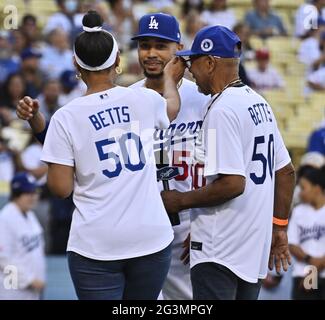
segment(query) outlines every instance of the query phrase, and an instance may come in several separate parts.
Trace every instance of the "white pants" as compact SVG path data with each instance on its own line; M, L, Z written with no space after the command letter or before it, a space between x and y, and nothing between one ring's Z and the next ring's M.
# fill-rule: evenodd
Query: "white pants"
M190 264L184 265L180 258L184 250L183 245L184 240L185 240L190 232L190 220L189 211L183 211L179 214L180 218L181 224L173 227L174 231L174 239L172 243L172 256L171 265L160 296L159 299L168 300L192 300L192 288L190 278Z

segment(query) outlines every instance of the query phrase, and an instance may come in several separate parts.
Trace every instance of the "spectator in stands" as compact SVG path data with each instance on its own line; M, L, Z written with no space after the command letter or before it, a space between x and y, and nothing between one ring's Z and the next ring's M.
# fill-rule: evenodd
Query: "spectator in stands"
M251 32L248 25L243 22L240 22L234 26L233 31L237 34L241 41L242 46L241 48L242 52L241 57L241 62L243 63L246 61L253 60L255 57L255 51L252 47L250 43L250 40Z
M10 182L14 175L15 171L15 164L14 159L10 150L8 146L8 141L2 137L1 133L1 129L0 131L0 209L3 207L8 200L10 192Z
M70 70L66 70L61 74L60 78L60 82L62 90L60 95L59 98L59 105L62 106L66 104L72 100L83 95L84 94L86 90L85 88L80 86L78 81L75 76L75 71Z
M94 10L98 12L98 13L101 17L103 21L103 29L105 29L107 31L111 32L113 29L112 25L111 25L109 8L108 3L104 1L100 1L94 4Z
M233 11L227 7L227 3L226 0L212 0L208 10L204 10L201 15L201 20L202 20L204 24L211 26L216 25L222 25L232 30L234 26L236 23L236 19L235 15Z
M319 27L319 23L325 20L325 0L311 0L306 2L308 3L303 4L297 9L295 17L295 36L300 37L298 38L304 39L310 36L313 31Z
M302 202L300 198L300 194L301 190L298 182L304 171L309 169L310 168L317 168L319 169L325 165L325 156L318 152L306 152L302 157L300 161L300 166L297 172L297 184L295 188L294 193L292 207L294 207Z
M184 0L181 7L182 16L185 17L186 17L189 12L193 10L198 11L196 12L200 13L203 11L204 7L204 1L202 0Z
M37 17L31 14L27 14L22 18L22 23L20 29L26 37L28 42L28 46L35 46L39 40L40 36L39 31L37 27Z
M310 36L304 40L302 42L299 49L298 58L300 62L304 63L307 67L307 75L311 73L316 70L325 63L325 32L320 29L315 29L310 32Z
M42 55L37 49L31 48L26 48L21 54L21 72L26 82L26 89L27 95L35 98L40 92L43 80L43 76L40 70L39 65L39 61Z
M13 53L12 48L9 41L9 32L4 30L0 30L0 87L1 89L1 84L6 80L9 75L13 73L18 72L19 68L19 62L15 59L12 57Z
M316 91L325 92L325 66L324 66L319 69L315 71L308 76L307 81L309 88Z
M12 31L11 36L12 47L13 55L17 61L20 60L20 56L23 51L27 48L30 47L28 39L24 32L20 29L17 29Z
M137 23L135 19L129 2L121 0L108 0L110 4L111 9L110 18L111 24L113 28L113 32L119 44L120 51L125 51L129 49L131 36L134 34L137 29Z
M21 161L24 172L25 171L32 175L36 180L36 184L39 190L40 196L38 203L34 209L35 214L41 225L44 231L45 245L45 252L49 252L51 245L51 240L49 235L50 229L50 215L49 202L48 198L49 196L49 192L46 185L47 177L47 165L39 159L41 158L42 146L36 141L34 137L31 137L29 144L21 154Z
M32 211L38 200L36 189L35 179L26 173L20 173L15 175L11 183L11 201L0 211L0 300L35 300L40 299L45 285L45 263L44 248L43 231L33 211ZM17 277L16 281L6 281L7 273L12 275L15 271Z
M307 152L318 152L324 156L325 156L325 122L323 122L317 129L312 132L308 140Z
M270 64L270 52L266 49L258 49L256 53L255 57L257 65L255 69L248 70L248 77L252 83L252 87L258 91L263 91L273 89L278 89L283 88L284 84L283 80L279 73Z
M164 10L166 11L171 10L174 5L175 5L173 0L148 0L148 1L152 8L155 8L155 10Z
M58 79L63 71L69 69L73 69L73 54L69 44L68 34L61 29L54 29L48 34L49 43L42 51L42 57L40 61L40 67L42 71L46 78L53 79Z
M189 11L187 15L185 17L185 29L183 34L182 35L182 42L185 48L189 48L191 45L196 34L204 25L199 13L195 10L194 9L190 11Z
M272 36L279 36L279 35L283 36L287 35L286 30L280 17L275 13L271 9L269 0L253 0L254 10L250 11L246 14L245 21L249 26L253 34L257 35L263 38L266 38Z
M59 11L50 16L46 25L44 29L44 33L47 34L53 30L58 28L63 30L68 34L73 34L75 29L80 29L82 26L82 14L78 13L80 2L79 4L79 0L56 0Z
M21 98L22 99L26 94L26 84L24 79L20 73L14 73L9 76L3 86L3 89L1 93L0 102L0 116L2 119L2 125L8 125L13 118L16 118L15 113L15 106Z
M291 218L289 223L288 236L290 252L295 259L293 266L293 283L292 298L296 300L321 300L325 299L325 168L318 169L309 167L302 172L299 179L300 194L303 204L296 206L293 210ZM305 278L309 275L312 280ZM309 274L316 271L316 274Z
M60 84L58 80L52 79L50 80L49 80L44 84L42 92L37 98L39 102L40 110L43 114L47 122L48 121L49 121L52 116L61 106L59 103L59 97L61 92L60 88Z

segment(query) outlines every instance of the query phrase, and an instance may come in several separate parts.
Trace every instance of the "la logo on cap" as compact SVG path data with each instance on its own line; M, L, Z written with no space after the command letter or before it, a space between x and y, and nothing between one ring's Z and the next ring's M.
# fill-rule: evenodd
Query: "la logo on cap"
M151 16L150 18L150 22L148 26L149 28L150 29L158 29L158 26L159 24L156 20L155 16Z
M211 51L213 47L213 43L212 40L208 39L204 39L201 43L201 47L202 51L206 52Z

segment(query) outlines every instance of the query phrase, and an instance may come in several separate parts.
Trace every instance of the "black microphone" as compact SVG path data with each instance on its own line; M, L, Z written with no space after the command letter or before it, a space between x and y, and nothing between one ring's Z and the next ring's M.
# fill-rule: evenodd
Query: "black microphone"
M155 152L156 165L157 169L157 181L162 181L163 185L163 189L166 191L170 190L169 185L169 181L179 175L179 168L177 167L173 167L169 166L169 164L168 153L163 149L160 150ZM179 225L180 225L180 220L178 212L177 214L168 214L170 221L172 226Z

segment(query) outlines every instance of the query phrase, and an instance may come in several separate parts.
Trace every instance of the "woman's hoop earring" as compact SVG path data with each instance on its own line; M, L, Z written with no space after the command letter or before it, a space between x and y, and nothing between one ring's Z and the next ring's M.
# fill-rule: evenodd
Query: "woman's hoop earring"
M80 80L81 78L81 73L80 72L75 75L75 76L77 80Z
M119 66L118 65L115 69L115 71L119 76L122 72L122 68Z

